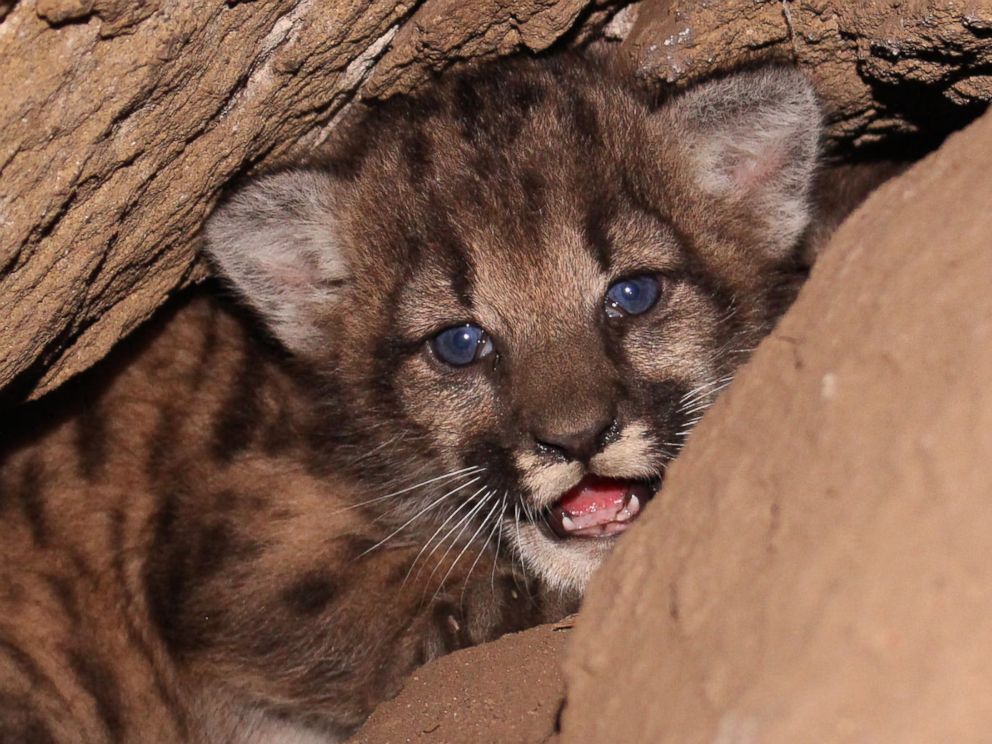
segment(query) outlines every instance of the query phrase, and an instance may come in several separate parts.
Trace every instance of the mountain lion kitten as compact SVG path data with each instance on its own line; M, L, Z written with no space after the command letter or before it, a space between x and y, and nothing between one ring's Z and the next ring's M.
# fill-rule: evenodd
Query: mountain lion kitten
M415 667L434 657L570 611L595 568L651 499L690 428L787 304L803 274L797 258L811 229L811 184L817 160L820 116L812 88L798 71L773 67L712 80L653 108L601 61L563 58L485 65L446 77L420 95L391 101L367 115L313 161L250 182L219 208L205 229L209 258L250 313L199 294L164 313L98 368L42 402L7 414L0 473L0 742L327 742L348 735Z

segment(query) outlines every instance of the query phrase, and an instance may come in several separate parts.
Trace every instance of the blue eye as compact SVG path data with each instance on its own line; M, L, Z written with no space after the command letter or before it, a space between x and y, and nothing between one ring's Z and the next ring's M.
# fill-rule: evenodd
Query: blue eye
M656 303L659 293L659 282L654 276L644 275L629 278L617 282L610 286L607 292L605 303L606 314L613 319L629 315L639 315L650 309Z
M450 365L459 367L467 365L486 356L493 351L493 344L483 329L470 323L445 329L434 336L430 342L432 348L437 357Z

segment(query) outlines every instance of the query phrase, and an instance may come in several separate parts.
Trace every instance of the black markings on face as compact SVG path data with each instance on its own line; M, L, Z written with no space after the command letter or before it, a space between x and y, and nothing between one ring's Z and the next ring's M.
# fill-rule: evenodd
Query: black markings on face
M403 155L409 171L409 178L412 184L416 187L424 183L429 177L432 163L430 142L426 134L422 130L416 129L404 140Z
M609 235L610 222L615 218L615 208L611 200L604 198L592 200L588 206L584 223L584 242L603 271L608 272L611 263L612 245Z
M39 461L32 459L25 466L21 474L20 482L16 492L17 499L21 506L22 512L30 530L32 538L36 546L43 547L47 544L49 533L49 526L43 498L43 470Z
M688 417L680 408L681 403L685 400L690 391L689 387L683 383L671 380L666 380L647 383L648 403L647 408L651 416L654 430L666 443L676 445L675 449L680 446L685 435L681 433L685 427Z
M473 273L470 262L462 250L451 250L451 260L452 267L450 273L452 290L466 309L470 311L473 307Z
M462 75L459 78L454 87L454 97L455 113L460 126L460 131L463 137L473 143L478 138L478 122L483 112L484 102L477 90L475 81L471 77Z
M123 740L124 729L122 715L122 700L117 680L113 670L98 660L94 654L81 651L71 651L68 658L69 666L80 685L94 701L96 709L110 740L115 742Z
M92 483L103 475L108 456L108 435L106 418L99 405L91 404L82 408L75 422L76 449L79 457L80 472L87 481Z
M53 597L56 601L63 616L67 618L72 625L78 625L82 619L75 591L76 583L62 576L52 574L45 576L45 580Z
M487 467L485 483L489 490L493 490L502 498L503 491L509 494L522 493L522 488L514 461L512 446L503 446L493 440L491 434L482 437L473 442L468 442L465 447L464 461L465 465L482 465ZM509 497L507 501L509 509Z
M524 120L531 116L534 110L544 102L546 95L546 90L540 83L530 80L511 80L507 87L509 102L518 114L519 118L516 123L522 125Z
M713 214L698 214L689 177L677 165L678 151L657 137L647 104L614 83L607 71L594 64L543 65L524 63L508 74L466 73L437 88L441 102L428 122L410 102L379 131L386 157L369 163L367 194L357 184L354 223L364 227L362 212L375 212L361 240L384 247L361 258L362 270L376 276L376 304L362 337L366 348L361 395L344 402L352 450L402 434L400 443L363 462L363 478L373 473L372 466L398 483L415 470L438 474L452 463L487 467L482 484L498 496L526 492L519 454L533 451L534 415L563 428L604 399L609 403L603 417L654 424L645 436L659 444L676 441L687 424L678 409L685 385L652 382L652 377L702 374L714 369L712 354L737 342L732 312L738 291L751 291L733 243L711 242ZM477 322L488 324L502 354L499 365L466 369L464 378L444 377L417 356L423 347L400 334L430 325L430 308L419 307L406 318L414 293L400 294L396 288L415 286L422 274L434 293L440 276L446 309L460 303ZM627 322L609 322L600 310L607 281L651 270L659 272L673 302ZM396 205L385 201L381 183L397 185ZM444 395L423 395L436 377ZM524 367L538 380L530 391ZM536 294L531 309L526 293ZM497 286L481 285L488 276Z
M172 408L164 407L159 411L157 421L148 441L145 468L146 473L152 483L156 483L167 476L175 458L175 452L178 444L179 424L179 416Z
M230 463L236 455L244 451L251 445L262 418L262 406L257 393L263 387L264 377L263 367L253 358L250 350L246 350L228 396L223 403L215 421L212 436L211 454L221 463Z
M541 104L547 94L544 87L539 81L516 78L502 80L468 74L459 78L455 85L453 93L454 108L462 137L482 147L492 156L498 156L498 149L511 146L516 143L534 109ZM491 115L498 110L498 116Z
M281 600L292 614L305 617L313 617L320 614L334 600L338 593L338 587L330 575L319 571L312 571L300 577L281 593Z
M583 94L577 93L568 99L569 113L575 129L578 133L582 142L591 147L598 147L602 145L602 136L595 109Z

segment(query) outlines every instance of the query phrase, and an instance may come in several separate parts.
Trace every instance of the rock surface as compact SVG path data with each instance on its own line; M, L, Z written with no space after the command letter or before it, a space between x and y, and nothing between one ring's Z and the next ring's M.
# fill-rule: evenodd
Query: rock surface
M992 465L992 243L992 180L992 114L950 139L940 151L876 192L838 231L794 307L691 437L663 490L595 579L577 624L566 667L568 693L561 742L783 743L987 741L992 724L992 562Z
M992 0L866 0L852 3L846 0L643 0L632 15L625 45L637 74L647 79L681 84L750 58L794 60L812 75L830 113L830 136L839 142L866 145L895 136L900 146L909 141L923 148L936 144L952 127L969 121L992 100Z
M710 744L985 741L992 726L992 630L987 619L992 613L992 466L992 292L992 210L992 113L951 139L940 151L876 192L838 231L793 308L693 434L657 498L595 578L564 655L567 696L558 733L548 712L557 708L562 686L549 670L562 640L543 627L445 658L421 670L396 700L379 708L355 742L506 742ZM541 714L523 727L536 704Z
M366 95L384 96L409 87L426 71L465 58L544 48L590 19L582 13L610 3L585 0L298 0L202 3L191 0L26 0L0 3L0 281L0 388L7 403L42 394L102 357L117 340L148 316L171 291L202 276L194 237L229 179L323 140L349 102Z

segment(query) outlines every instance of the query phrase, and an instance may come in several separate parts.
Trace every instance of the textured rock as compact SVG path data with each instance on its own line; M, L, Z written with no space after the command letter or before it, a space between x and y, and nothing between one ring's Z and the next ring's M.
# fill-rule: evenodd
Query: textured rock
M782 743L786 742L986 742L992 725L992 562L992 464L992 292L992 209L992 113L949 140L938 152L880 189L840 228L793 308L692 436L661 493L594 580L569 647L561 742Z
M425 67L437 68L461 58L543 48L575 28L590 0L301 0L202 3L191 0L26 0L0 3L0 298L0 383L6 403L44 393L100 358L115 341L149 315L170 292L204 274L196 259L194 236L229 179L285 156L293 147L320 143L349 102L371 93L381 97L421 79Z
M722 0L643 0L625 42L633 65L647 79L681 84L749 57L794 59L813 76L831 114L831 135L838 140L864 145L892 135L917 137L924 148L940 140L952 127L969 121L992 100L992 0L869 0L854 2L843 0Z

